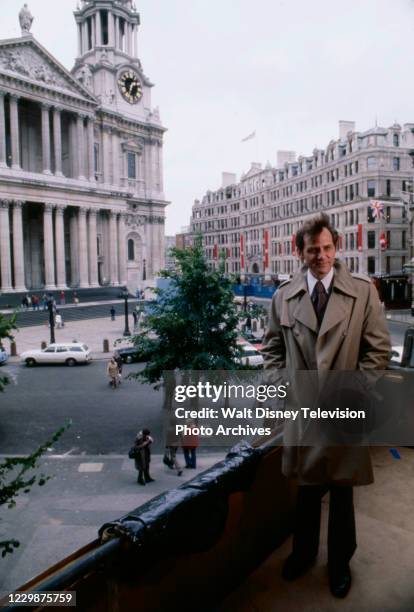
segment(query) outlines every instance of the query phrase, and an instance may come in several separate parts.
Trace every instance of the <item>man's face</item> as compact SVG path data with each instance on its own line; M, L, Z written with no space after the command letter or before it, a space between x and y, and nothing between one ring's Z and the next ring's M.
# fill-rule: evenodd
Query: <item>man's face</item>
M336 252L331 233L328 229L324 228L320 234L312 237L306 234L304 237L304 247L303 252L298 251L298 254L304 264L306 264L311 272L316 278L321 279L325 277L330 271L334 263Z

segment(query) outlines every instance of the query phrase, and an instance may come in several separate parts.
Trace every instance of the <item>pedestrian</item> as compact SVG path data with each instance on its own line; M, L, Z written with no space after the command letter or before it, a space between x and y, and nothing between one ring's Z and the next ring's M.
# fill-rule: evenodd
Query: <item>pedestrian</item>
M79 302L79 298L77 293L75 290L73 293L73 301L76 307L77 305L78 307Z
M178 447L174 446L166 446L164 454L163 462L171 469L175 469L177 473L177 477L182 475L182 469L177 459L177 451Z
M32 304L32 299L30 295L28 295L27 298L27 308L30 308Z
M55 324L57 329L61 329L63 326L63 322L61 314L57 311L56 310L55 319Z
M62 290L60 293L60 305L65 305L65 292Z
M27 295L26 295L22 298L21 302L21 305L23 309L27 309L28 308L28 304Z
M389 332L376 289L369 278L359 274L351 274L345 264L335 258L339 233L331 226L328 215L322 214L305 222L296 234L297 253L304 266L291 280L282 283L272 299L268 327L262 352L268 382L280 380L281 375L295 380L295 373L299 370L327 371L384 370L388 364L390 348ZM282 470L286 477L298 479L298 489L292 552L283 565L282 576L287 580L294 580L305 572L314 562L318 553L321 509L321 499L326 491L330 492L328 538L328 567L330 588L333 595L343 599L351 588L351 574L349 563L356 548L356 536L353 499L353 485L368 485L374 480L368 446L334 446L321 443L316 445L296 446L283 445Z
M135 308L132 312L133 319L134 331L137 327L138 319L138 316L136 311Z
M153 442L153 438L151 437L149 429L144 429L139 431L136 437L134 446L136 455L135 458L135 467L138 472L137 482L141 485L146 485L147 483L154 482L154 479L150 476L149 469L150 469L151 453L150 447Z
M48 309L48 299L46 294L44 293L42 296L42 303L43 309L44 311Z
M115 321L115 316L116 312L114 306L112 306L110 310L111 321Z
M188 469L196 469L196 450L199 444L199 437L197 433L197 427L195 421L189 418L186 423L189 433L182 436L182 446L184 455L185 463L185 467Z
M108 363L107 368L107 375L109 378L109 383L114 389L118 386L119 380L119 374L118 365L114 358L112 357Z
M123 365L123 361L118 351L115 351L113 357L113 358L117 364L118 370L118 374L119 384L121 383L122 371Z

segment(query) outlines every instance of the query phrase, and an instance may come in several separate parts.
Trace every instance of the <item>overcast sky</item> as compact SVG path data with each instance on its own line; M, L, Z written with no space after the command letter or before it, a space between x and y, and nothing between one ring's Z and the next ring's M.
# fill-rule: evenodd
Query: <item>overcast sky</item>
M194 199L221 186L221 171L235 172L238 178L248 170L252 161L275 165L277 149L289 149L308 156L315 146L322 148L338 135L338 120L355 120L357 129L363 131L377 124L386 127L395 123L414 122L414 0L226 0L225 0L135 0L140 13L139 54L145 72L155 85L152 91L153 105L160 106L161 118L168 131L165 136L164 151L165 195L172 203L167 209L166 233L171 234L188 224ZM32 30L35 37L66 67L71 68L76 54L77 34L72 13L76 6L77 0L26 0L35 19ZM0 38L20 36L17 14L25 0L1 0ZM257 137L243 144L241 139L254 131Z

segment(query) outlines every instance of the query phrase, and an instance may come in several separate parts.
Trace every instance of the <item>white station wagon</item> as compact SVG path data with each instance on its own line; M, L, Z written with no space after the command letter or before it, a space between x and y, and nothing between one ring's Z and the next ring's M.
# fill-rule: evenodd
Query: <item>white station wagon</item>
M74 366L81 363L85 364L90 362L92 358L88 346L82 343L73 342L69 343L59 343L51 344L44 349L40 350L33 350L22 353L21 357L21 361L30 367L40 364L65 364L68 366Z

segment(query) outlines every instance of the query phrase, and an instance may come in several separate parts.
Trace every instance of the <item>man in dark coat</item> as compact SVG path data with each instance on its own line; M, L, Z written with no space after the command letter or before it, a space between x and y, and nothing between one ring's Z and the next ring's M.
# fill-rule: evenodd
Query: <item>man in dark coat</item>
M297 253L305 267L292 278L280 286L273 297L263 353L269 381L280 378L281 370L294 373L303 370L311 370L319 373L327 370L352 371L385 370L388 364L390 349L389 333L376 289L368 277L350 273L344 264L335 258L338 234L330 224L328 216L323 214L308 221L301 227L296 236ZM356 548L356 540L353 498L353 485L369 484L374 480L368 447L358 446L321 446L285 446L283 450L282 470L285 475L298 480L298 494L292 553L285 562L282 574L285 579L292 580L304 573L315 561L318 551L322 495L329 489L330 497L328 540L328 564L331 593L337 597L345 597L351 586L350 560Z
M151 477L149 473L151 453L150 447L153 442L149 429L144 429L138 433L135 442L136 453L135 462L135 466L138 472L137 482L142 485L155 481Z

